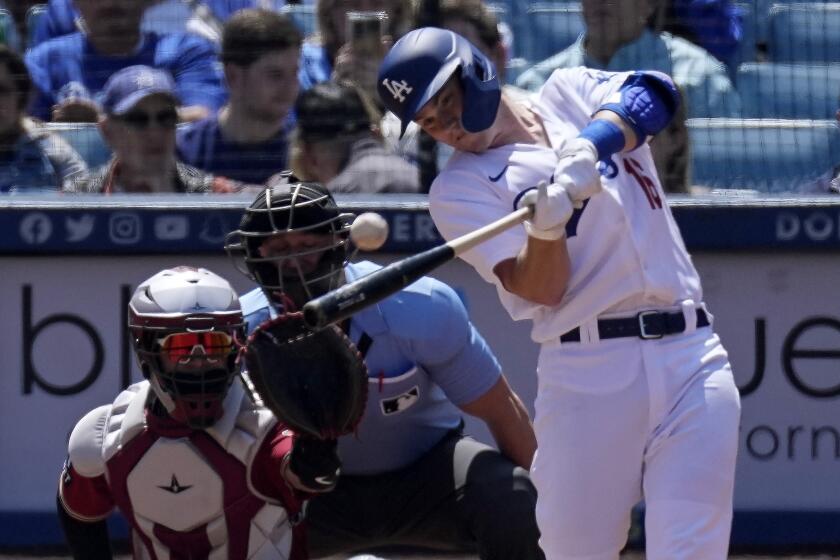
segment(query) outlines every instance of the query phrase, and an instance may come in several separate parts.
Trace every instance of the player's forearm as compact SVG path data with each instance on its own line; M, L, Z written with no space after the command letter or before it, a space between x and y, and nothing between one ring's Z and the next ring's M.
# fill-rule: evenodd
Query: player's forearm
M84 522L73 517L66 511L59 495L57 499L57 511L67 545L73 558L77 560L112 560L112 554L106 521Z
M501 452L514 462L524 468L529 469L536 449L536 439L527 409L518 396L510 387L503 374L493 387L472 402L461 405L462 410L471 415L480 418L484 421L494 438Z
M559 304L564 295L571 272L571 267L565 238L550 241L529 237L527 243L516 258L503 261L496 266L494 271L501 281L506 290L531 302L550 306Z
M509 422L488 424L489 429L501 452L516 464L526 469L530 468L537 445L535 434L526 409L517 396L513 395L516 402L511 404L515 411Z
M637 143L637 138L635 133L631 127L618 115L611 111L603 111L603 110L596 113L593 117L593 121L599 119L608 121L618 126L624 136L625 142L623 148L619 151L624 152L634 149Z

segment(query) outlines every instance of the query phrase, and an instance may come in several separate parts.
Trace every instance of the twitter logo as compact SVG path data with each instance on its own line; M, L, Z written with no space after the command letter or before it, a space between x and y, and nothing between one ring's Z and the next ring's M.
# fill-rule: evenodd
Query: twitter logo
M84 240L90 236L93 231L95 223L95 216L90 214L84 214L76 218L69 216L65 218L65 229L67 233L66 241L71 242L79 242Z

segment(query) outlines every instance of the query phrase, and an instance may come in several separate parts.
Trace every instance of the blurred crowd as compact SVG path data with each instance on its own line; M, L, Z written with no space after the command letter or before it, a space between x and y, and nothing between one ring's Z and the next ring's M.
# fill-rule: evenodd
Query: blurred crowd
M806 64L787 64L749 32L746 5L728 0L583 0L579 3L500 3L477 0L319 0L291 5L279 0L48 0L0 0L0 192L236 192L266 183L269 178L290 168L298 178L320 182L336 193L421 193L451 152L443 146L436 146L412 124L403 136L395 116L386 113L376 95L376 70L391 44L409 30L420 25L434 25L458 31L493 60L508 96L525 96L537 91L555 69L582 65L605 71L656 69L671 75L684 94L681 114L651 144L666 193L708 192L713 186L703 154L714 151L695 139L708 132L708 143L743 160L773 152L763 144L750 150L729 138L715 140L715 131L731 126L756 128L759 139L778 135L777 145L807 137L820 146L826 133L825 157L799 160L790 176L781 176L765 190L816 193L837 192L840 142L835 118L840 118L840 51ZM773 72L792 72L791 96L822 98L809 87L827 88L826 103L808 115L771 111L757 93L740 91L741 75L771 65ZM576 18L574 41L546 57L529 47L553 35L520 23L536 13L550 30L564 23L548 17L571 11ZM752 188L749 166L733 185ZM816 71L827 80L799 77Z

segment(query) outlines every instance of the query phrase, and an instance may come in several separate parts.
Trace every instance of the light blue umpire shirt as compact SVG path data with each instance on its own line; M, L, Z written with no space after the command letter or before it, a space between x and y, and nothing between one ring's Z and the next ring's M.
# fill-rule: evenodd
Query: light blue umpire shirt
M456 405L472 402L493 387L501 375L500 365L483 338L469 320L466 309L454 290L446 284L429 277L424 277L390 297L353 315L350 325L350 337L357 345L364 332L372 339L365 359L369 374L369 391L365 413L356 434L339 438L339 451L343 464L342 471L349 475L373 475L406 467L421 457L461 422L462 414ZM240 298L249 332L277 313L261 289L257 288ZM364 261L347 265L345 271L348 282L381 268L373 262Z

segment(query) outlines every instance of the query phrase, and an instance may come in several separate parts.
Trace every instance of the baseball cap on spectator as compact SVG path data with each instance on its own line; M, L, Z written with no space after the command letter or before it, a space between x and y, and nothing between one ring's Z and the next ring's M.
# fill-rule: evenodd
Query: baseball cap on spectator
M137 65L124 68L112 75L104 86L101 101L102 106L106 113L114 115L122 115L128 112L140 101L152 95L168 95L177 106L180 102L175 90L175 84L171 75L166 71L143 65Z
M308 142L331 140L343 135L352 134L371 129L377 125L379 118L370 102L355 86L328 81L319 83L300 94L294 107L297 119L297 133L302 140Z

